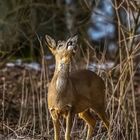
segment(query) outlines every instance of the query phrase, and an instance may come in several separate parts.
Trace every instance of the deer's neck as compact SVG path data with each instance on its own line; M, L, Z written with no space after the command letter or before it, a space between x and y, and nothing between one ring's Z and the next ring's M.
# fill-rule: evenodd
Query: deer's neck
M69 73L69 64L65 64L61 62L62 63L56 62L56 66L53 78L52 80L53 80L54 85L57 92L57 93L61 93L65 91L68 83Z

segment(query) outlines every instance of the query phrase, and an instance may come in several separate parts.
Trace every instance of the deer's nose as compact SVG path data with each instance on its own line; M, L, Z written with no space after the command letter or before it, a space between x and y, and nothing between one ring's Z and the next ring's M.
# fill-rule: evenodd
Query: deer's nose
M71 42L70 40L67 44L66 49L71 50L71 48L73 44L72 40Z

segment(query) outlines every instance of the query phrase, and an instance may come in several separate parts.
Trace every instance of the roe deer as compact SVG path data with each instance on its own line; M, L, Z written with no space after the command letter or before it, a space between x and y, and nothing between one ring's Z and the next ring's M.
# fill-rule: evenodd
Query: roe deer
M77 47L77 36L72 37L70 38L66 41L58 41L56 44L55 40L50 37L51 36L45 35L46 43L54 56L55 56L56 63L54 75L48 87L48 107L53 121L54 131L54 138L55 140L59 140L60 138L59 131L60 133L60 127L59 120L61 116L65 117L66 119L66 125L65 140L70 140L70 135L72 124L72 118L74 114L78 114L88 125L88 130L86 140L90 139L93 133L93 130L96 123L90 112L90 109L93 109L97 114L103 121L107 129L109 128L109 122L107 119L105 111L105 86L103 80L97 75L93 72L89 70L79 70L74 72L70 72L69 68L70 62L71 64L71 59L74 54Z

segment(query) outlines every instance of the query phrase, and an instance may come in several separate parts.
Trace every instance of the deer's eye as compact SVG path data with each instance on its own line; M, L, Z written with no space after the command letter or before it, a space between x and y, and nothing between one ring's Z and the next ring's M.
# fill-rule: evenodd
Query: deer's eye
M73 44L72 41L69 41L67 44L67 46L71 46Z
M64 44L59 44L58 47L58 49L62 47L63 45Z

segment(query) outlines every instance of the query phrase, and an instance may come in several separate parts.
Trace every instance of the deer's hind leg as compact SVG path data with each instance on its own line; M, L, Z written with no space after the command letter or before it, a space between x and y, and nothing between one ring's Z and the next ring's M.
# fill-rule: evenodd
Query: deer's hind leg
M109 127L109 123L105 110L104 106L98 106L98 108L93 108L93 110L97 113L98 117L102 120L104 124L108 131Z
M105 111L101 111L103 112L98 112L98 115L103 122L107 130L109 129L109 122L106 115Z
M96 121L93 117L90 112L90 110L86 110L86 111L79 113L79 117L83 119L88 125L88 130L86 140L89 140L92 136L94 130L95 124L96 126Z

